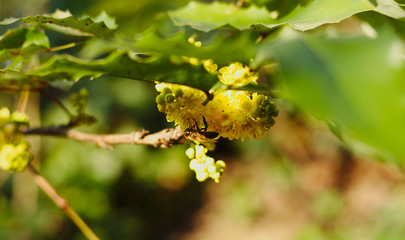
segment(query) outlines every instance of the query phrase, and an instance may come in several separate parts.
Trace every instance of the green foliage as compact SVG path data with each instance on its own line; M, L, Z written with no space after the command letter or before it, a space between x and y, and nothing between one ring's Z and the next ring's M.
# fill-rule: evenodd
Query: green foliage
M228 64L232 56L233 61L242 62L248 64L255 55L257 46L254 43L258 37L257 33L248 31L242 32L215 31L211 34L203 35L199 34L197 40L202 42L202 46L198 47L188 43L188 35L182 31L166 38L156 30L148 30L142 34L141 38L136 42L136 48L143 51L158 52L162 52L166 54L178 55L203 59L212 59L215 63L223 65ZM236 54L234 49L241 49ZM231 33L232 37L228 37Z
M243 30L246 29L252 29L260 31L267 31L272 28L287 24L298 30L305 31L319 26L326 23L334 23L351 16L357 13L372 10L386 9L382 7L375 9L367 0L342 0L338 1L332 0L315 0L308 4L303 6L299 5L287 15L280 18L277 15L272 17L271 13L266 8L259 8L253 5L247 8L239 8L234 5L219 2L215 2L211 4L195 2L191 2L184 8L170 12L170 15L175 23L180 26L189 25L194 28L206 31L222 27L228 24L233 27ZM391 14L391 11L382 11L386 14Z
M404 120L401 86L404 72L400 40L383 23L388 16L395 29L399 30L405 13L399 4L391 0L368 1L364 0L322 0L306 1L247 1L245 7L239 7L233 4L220 2L207 3L191 2L182 8L170 11L169 16L178 28L161 19L156 26L137 34L137 38L129 38L119 33L114 19L103 12L95 18L88 17L76 18L68 12L57 11L50 15L41 15L5 19L0 24L7 25L18 22L30 25L11 29L3 34L0 40L0 62L3 68L0 72L0 89L19 90L24 88L37 89L52 87L68 89L82 78L95 79L105 75L152 82L178 83L206 91L229 88L271 94L274 87L251 84L237 88L219 83L216 74L207 72L201 62L191 65L193 59L210 60L219 65L226 65L237 60L259 70L268 64L279 65L279 72L274 75L274 68L270 73L270 77L286 86L290 95L286 95L303 108L328 121L337 135L354 137L402 159L405 155L402 145L403 140ZM381 18L376 29L378 37L374 39L364 36L332 37L318 31L324 38L309 34L291 34L287 31L270 31L290 24L295 30L309 30L328 23L337 23L357 13L377 12ZM63 35L75 35L67 45L51 46L48 36L50 31L56 31ZM85 46L78 56L57 52L80 46ZM198 41L199 45L190 43L190 39ZM376 26L376 21L369 21L372 26ZM357 89L362 89L361 95Z
M57 11L50 16L44 15L39 15L16 19L17 18L10 18L3 20L0 24L11 24L17 21L28 24L35 24L41 27L48 28L52 30L63 32L64 34L82 36L104 36L113 35L114 31L117 27L114 20L103 11L100 15L93 19L88 17L79 19L74 17L68 12Z
M126 11L120 17L125 30L119 28L114 19L104 12L94 18L73 16L68 12L57 11L49 15L36 15L4 19L0 24L8 28L0 37L0 90L20 91L26 89L60 93L56 88L79 93L71 94L71 104L75 112L69 116L72 126L94 122L94 118L87 114L87 107L100 121L90 130L114 132L129 131L142 127L154 131L167 126L164 117L155 111L153 85L155 81L185 85L212 93L218 90L235 89L261 93L282 98L279 102L289 102L325 121L336 136L349 145L357 144L359 140L374 149L365 148L370 156L376 150L387 159L400 165L405 162L404 137L405 128L404 79L404 2L389 0L254 0L238 1L239 5L215 1L210 3L178 1L137 1L128 6L124 0L105 1L98 6L112 12ZM116 238L127 239L142 236L142 228L161 226L147 210L153 209L157 215L167 210L169 216L174 216L188 204L173 197L175 192L190 185L191 175L184 160L184 149L178 148L162 154L145 147L134 148L130 147L108 152L66 140L50 142L47 138L43 170L53 183L62 185L69 181L78 185L66 190L65 195L76 208L87 217L114 227L125 220L126 225L120 225ZM2 138L0 152L4 170L22 171L32 158L20 128L28 125L27 117L16 112L0 119ZM260 74L259 85L251 84L241 87L227 86L219 82L216 70L209 72L204 68L203 60L211 60L220 68L236 61L243 63ZM260 220L262 207L243 180L239 180L225 205L234 209L237 217ZM327 191L314 198L310 210L312 215L322 222L332 222L344 212L342 198L334 191ZM381 238L403 236L403 217L391 214L395 210L387 212L387 219L394 218L391 224L382 225L370 234ZM297 239L343 239L344 235L329 236L328 227L307 225ZM295 168L281 162L272 172L283 173L278 181L287 189L295 184ZM42 113L43 126L67 121L58 116L58 111L46 105ZM128 207L136 213L136 219L121 214L105 216L115 200L120 207ZM172 94L156 97L156 103L172 102L184 92L174 90ZM165 190L156 197L168 199L165 206L150 202L149 195L161 188ZM268 117L265 111L276 112L272 101L271 107L258 109L253 116ZM112 196L114 192L128 204L121 206ZM13 128L6 142L4 132L10 124ZM0 209L5 209L8 203L0 195ZM86 91L77 91L84 85L90 89L92 100ZM192 186L198 199L201 191L197 186ZM267 144L256 151L262 152L271 148ZM97 229L107 236L109 229ZM153 83L131 82L127 79ZM127 186L136 182L142 186ZM156 15L166 10L168 14ZM61 101L70 101L61 96ZM144 224L142 218L149 219Z
M179 63L178 64L172 63L168 57L157 57L157 58L140 55L130 55L130 53L123 51L118 52L114 52L109 56L103 59L93 60L81 59L66 55L58 55L31 72L35 76L48 80L52 85L52 81L59 80L54 86L71 86L76 81L84 77L97 78L104 74L108 74L113 76L122 77L145 81L158 81L181 84L208 90L215 82L215 76L205 72L201 72L203 66L194 66L189 64Z
M337 22L358 13L373 11L398 19L404 18L405 14L401 7L392 0L380 0L373 2L363 0L349 1L289 1L284 5L279 1L257 1L258 7L248 0L246 8L220 2L207 3L191 2L182 8L172 11L168 14L176 25L181 26L187 25L194 29L169 27L172 34L164 34L164 26L155 27L138 34L136 38L130 39L118 33L114 19L103 12L96 18L76 18L68 12L57 11L50 15L41 15L18 18L8 18L0 23L5 25L20 22L31 27L18 27L5 32L0 41L0 61L4 67L0 74L0 88L10 90L17 90L28 86L32 89L55 87L67 89L83 78L95 79L105 75L152 82L156 81L186 85L206 91L228 88L219 82L216 75L207 72L201 64L190 64L191 58L210 59L215 63L225 65L237 60L259 69L269 63L280 64L280 71L274 76L287 86L291 99L303 108L341 128L338 134L349 135L401 158L405 155L401 144L404 118L402 102L401 81L404 69L402 61L399 41L391 31L381 32L376 40L365 37L321 38L305 34L293 34L292 40L285 40L286 32L272 32L268 30L287 24L298 30L309 30L324 24ZM45 30L57 31L65 35L81 36L66 45L51 47ZM81 43L85 43L82 54L91 53L83 57L56 53L57 51L74 47ZM261 85L250 84L239 89L271 94L273 90ZM190 39L201 42L201 46L190 43ZM362 94L358 94L357 89L362 89ZM278 11L279 16L274 15L273 11Z
M4 34L0 42L0 49L2 49L0 53L0 63L3 63L9 60L13 59L17 56L28 56L37 52L44 51L48 49L50 44L48 39L46 35L42 32L35 29L20 27L22 28L13 29Z
M30 74L22 73L18 71L10 69L0 70L0 89L17 91L22 89L27 86L28 86L32 89L39 89L47 87L49 87L49 83L42 79Z
M403 103L403 92L402 87L405 68L404 61L400 60L403 53L399 40L390 32L385 32L375 39L364 37L350 37L322 39L298 34L295 38L289 41L283 41L269 45L267 51L275 52L280 63L280 76L290 91L290 96L298 104L322 119L328 119L344 127L344 132L369 144L392 153L401 159L405 156L405 152L402 144L405 140L404 135L405 107ZM265 53L257 58L264 57Z

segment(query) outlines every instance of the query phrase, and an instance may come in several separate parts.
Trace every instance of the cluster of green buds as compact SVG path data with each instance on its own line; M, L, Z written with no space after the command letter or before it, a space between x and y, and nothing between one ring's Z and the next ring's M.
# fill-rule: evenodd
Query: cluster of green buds
M196 144L194 148L192 146L186 150L186 154L191 160L189 165L191 170L195 171L196 175L196 179L201 182L209 178L213 179L217 183L218 183L223 172L225 167L225 163L221 160L215 161L213 158L206 155L207 149L202 145Z
M21 130L29 125L29 121L28 117L25 113L17 112L10 113L9 109L5 107L0 109L0 168L4 170L15 172L22 172L33 158L33 155L29 151L30 146L28 142L25 141Z
M82 88L78 93L75 93L71 94L70 99L70 105L75 109L76 113L76 114L71 116L71 124L83 124L90 125L94 123L96 121L94 117L89 115L85 112L88 102L89 93L86 89Z

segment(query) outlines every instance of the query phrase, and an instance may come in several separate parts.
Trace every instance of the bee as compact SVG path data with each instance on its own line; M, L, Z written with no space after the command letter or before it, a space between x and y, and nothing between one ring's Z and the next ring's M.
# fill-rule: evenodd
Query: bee
M204 126L204 127L200 129L195 119L193 119L195 123L195 126L192 127L185 130L185 137L189 139L194 141L201 142L215 141L219 135L219 133L217 132L210 131L206 131L208 127L205 117L201 115L203 120Z

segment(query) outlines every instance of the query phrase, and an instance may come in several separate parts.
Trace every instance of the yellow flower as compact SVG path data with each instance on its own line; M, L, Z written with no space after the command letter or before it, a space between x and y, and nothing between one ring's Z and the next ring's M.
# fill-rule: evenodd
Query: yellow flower
M33 157L29 151L29 144L24 141L24 136L21 132L21 126L26 126L30 123L28 117L25 113L17 112L10 113L9 109L4 107L0 109L0 169L16 172L20 172L24 170Z
M225 167L225 163L221 160L216 161L212 158L206 155L207 149L202 145L197 144L194 148L190 147L190 148L186 150L186 154L191 160L189 166L191 170L195 171L196 175L196 179L201 182L209 178L213 179L217 183L218 183L223 172ZM191 152L196 154L190 154Z
M204 60L203 63L203 65L206 71L210 73L214 73L217 69L218 67L216 63L215 65L211 59L208 60Z
M240 91L228 90L216 94L213 99L206 105L207 121L213 131L217 131L221 137L232 139L245 138L249 139L251 138L260 139L270 128L275 122L273 118L279 114L274 102L270 101L266 96L255 93L251 94L245 91Z
M200 63L199 59L194 57L190 57L189 60L190 64L195 65L199 65Z
M231 140L236 139L261 139L275 122L274 118L278 115L278 110L274 102L266 95L244 91L230 90L216 91L212 99L207 102L207 96L203 91L186 86L174 84L162 83L156 83L156 90L161 93L156 97L157 106L159 111L165 113L168 121L180 125L180 129L186 132L190 139L195 141L196 145L186 150L186 154L191 160L189 166L196 174L197 181L204 181L209 178L218 183L225 167L225 163L220 160L216 161L212 158L206 155L208 148L214 146L213 142L219 137L227 138ZM241 63L234 63L229 66L221 68L218 77L220 81L228 85L239 87L251 83L256 83L257 78L257 74L253 73L248 67L244 67ZM211 60L203 60L204 67L208 72L213 73L217 71L217 65ZM194 40L190 40L190 43L194 44ZM205 143L201 146L199 143Z
M9 121L10 116L10 112L8 108L4 107L0 109L0 127L2 127L8 123Z
M191 159L193 159L195 155L195 152L193 148L188 148L186 151L186 156L190 158Z
M4 170L6 170L16 172L22 172L26 167L33 157L31 153L28 150L29 146L26 142L22 142L16 145L12 144L3 144L0 149L0 167Z
M194 120L200 118L204 108L203 104L206 99L205 93L199 90L190 87L174 84L167 84L161 83L156 85L156 89L161 92L157 97L156 101L158 105L158 110L167 114L166 117L169 122L174 121L176 125L179 124L182 131L193 126L194 126Z
M219 70L220 74L219 76L218 74L218 79L223 83L227 85L231 85L237 87L241 87L246 85L250 83L256 83L258 76L250 70L250 68L238 62L236 62L228 66L224 67Z

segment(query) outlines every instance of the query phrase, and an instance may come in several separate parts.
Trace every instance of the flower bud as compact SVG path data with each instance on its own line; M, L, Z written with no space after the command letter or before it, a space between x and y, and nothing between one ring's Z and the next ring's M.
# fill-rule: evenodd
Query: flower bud
M10 112L8 108L4 107L0 109L0 127L2 127L6 125L9 121L10 116Z

